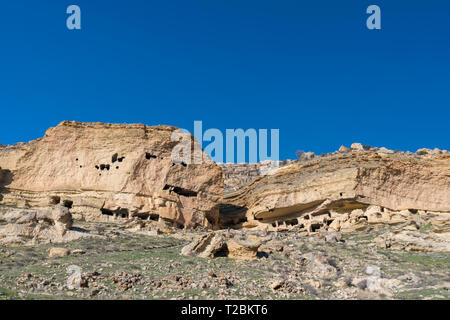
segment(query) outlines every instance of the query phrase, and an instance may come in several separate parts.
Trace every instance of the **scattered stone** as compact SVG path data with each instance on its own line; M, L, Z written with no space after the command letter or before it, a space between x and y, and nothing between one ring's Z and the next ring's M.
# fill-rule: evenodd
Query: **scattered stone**
M321 238L325 240L325 242L342 242L342 233L338 232L329 232L319 235L320 237Z
M431 232L425 232L400 229L394 231L388 232L375 238L375 242L378 247L388 249L401 250L417 252L450 252L450 232L435 233Z
M55 257L62 257L67 256L70 254L70 250L65 248L61 248L53 247L55 248L51 248L48 255L50 258Z
M277 290L281 289L281 288L285 283L286 282L282 279L277 279L279 280L276 280L272 282L271 282L270 286L272 289L273 290Z
M86 253L86 251L81 249L74 249L76 250L72 250L71 253L73 255L81 255Z

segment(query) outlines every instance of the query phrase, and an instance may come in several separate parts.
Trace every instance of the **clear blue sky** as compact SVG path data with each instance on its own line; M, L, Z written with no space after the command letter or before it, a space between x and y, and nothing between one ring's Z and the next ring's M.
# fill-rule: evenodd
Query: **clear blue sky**
M2 1L0 8L1 45L0 50L0 144L12 144L42 137L47 128L65 120L140 123L151 125L168 124L193 130L193 120L202 120L204 128L276 128L280 129L280 158L294 158L297 149L319 153L330 152L356 141L369 145L414 151L420 147L437 147L450 150L450 1L319 0L315 1L217 0L178 0L156 1L141 0L113 1L86 0L32 1ZM82 12L82 31L69 31L66 27L66 7L71 4L80 5ZM369 31L366 27L366 7L371 4L380 5L382 12L382 30Z

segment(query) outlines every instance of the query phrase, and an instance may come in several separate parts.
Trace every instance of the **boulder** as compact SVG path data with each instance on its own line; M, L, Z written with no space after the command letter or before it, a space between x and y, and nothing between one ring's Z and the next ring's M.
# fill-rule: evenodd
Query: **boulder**
M354 143L352 144L351 145L351 149L357 151L364 151L363 145L360 143Z
M298 263L303 266L311 273L315 274L320 277L331 278L335 277L338 271L334 265L331 265L327 257L324 255L317 253L310 252L302 255Z
M258 249L261 245L261 241L256 239L232 239L227 242L228 256L230 258L240 260L252 260L257 258Z
M0 210L0 221L6 224L0 225L0 243L11 245L24 244L32 244L53 242L54 243L70 241L86 237L95 237L89 233L71 229L73 221L69 209L60 205L56 205L51 208L37 210L25 209L4 208Z
M339 152L344 153L349 151L351 150L343 145L341 145L340 149L339 147Z
M269 253L278 252L282 252L284 249L284 244L282 241L276 240L270 240L260 246L259 251Z
M50 258L55 257L62 257L70 255L70 250L65 248L63 248L53 247L55 248L51 248L48 255Z
M320 237L326 242L342 242L342 233L338 232L327 232L320 235Z
M223 234L212 232L205 235L200 236L199 238L193 241L189 244L182 248L181 254L187 256L196 256L204 258L212 258L221 253L225 250L225 239Z

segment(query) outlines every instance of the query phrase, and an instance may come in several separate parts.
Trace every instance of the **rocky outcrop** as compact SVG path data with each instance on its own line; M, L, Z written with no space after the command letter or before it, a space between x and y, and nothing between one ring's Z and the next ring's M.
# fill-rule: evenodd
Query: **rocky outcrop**
M258 248L261 246L262 242L257 236L251 236L247 238L237 237L229 233L222 232L211 232L195 239L181 250L181 254L187 256L196 256L204 258L212 258L220 256L226 256L233 259L240 260L252 260L257 258Z
M45 208L59 203L69 208L75 219L90 221L113 221L119 218L139 217L143 219L165 220L178 226L191 227L198 225L212 227L217 223L219 205L222 199L223 187L221 169L204 154L199 155L205 160L198 164L172 161L172 149L180 142L171 140L172 133L178 128L167 126L157 126L151 127L141 124L119 124L83 123L64 121L56 127L48 130L43 138L26 143L0 148L0 167L3 168L0 174L0 206L8 206L24 208Z
M447 214L445 224L437 222L433 220L433 224L427 224L420 229L418 224L413 223L404 227L386 233L379 236L374 240L377 246L384 249L403 250L417 252L450 252L450 214ZM442 217L439 221L443 222Z
M81 238L90 236L89 234L71 229L73 220L68 208L58 205L48 209L34 210L18 209L4 208L0 209L0 243L7 245L35 244L39 243L58 242L65 242Z
M353 145L350 150L292 164L271 172L258 178L248 186L236 192L226 195L224 201L228 207L229 215L233 217L233 212L240 210L240 226L265 228L269 230L277 230L295 227L310 232L331 228L334 231L351 231L364 230L368 225L383 224L397 224L405 221L417 214L421 216L433 214L436 218L450 211L450 154L446 152L424 157L399 153L392 153L373 151L369 147Z
M182 249L181 254L187 256L198 256L204 258L212 258L219 255L226 250L225 239L223 235L219 233L215 233L211 232L196 239Z

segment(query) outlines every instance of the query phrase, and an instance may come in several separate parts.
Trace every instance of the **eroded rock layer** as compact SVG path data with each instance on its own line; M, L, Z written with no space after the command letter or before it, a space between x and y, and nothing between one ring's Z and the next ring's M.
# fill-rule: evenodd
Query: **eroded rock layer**
M211 226L216 224L218 217L218 207L222 200L223 186L221 169L202 153L205 160L200 164L173 163L171 155L172 149L179 142L171 140L172 133L178 128L167 126L157 126L151 127L140 124L120 124L82 123L66 121L47 131L44 137L35 141L0 148L0 206L6 206L28 208L43 208L58 204L68 207L75 219L90 221L109 221L122 217L138 216L144 219L166 220L181 226L192 227L196 225Z
M266 174L271 171L277 168L289 165L293 163L297 162L297 160L290 160L276 161L266 160L266 161L255 163L218 163L219 167L222 169L224 182L224 190L225 194L229 193L234 192L248 185L254 181L261 176Z
M227 195L224 200L226 213L223 218L224 224L234 221L245 227L264 227L270 230L291 227L303 228L309 232L322 228L331 226L340 229L356 230L356 223L367 225L369 218L373 222L387 223L399 218L402 223L416 213L430 213L443 214L450 211L450 157L449 153L421 157L402 154L391 154L367 151L352 151L317 158L304 162L298 162L262 176L243 189Z

